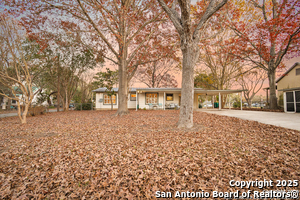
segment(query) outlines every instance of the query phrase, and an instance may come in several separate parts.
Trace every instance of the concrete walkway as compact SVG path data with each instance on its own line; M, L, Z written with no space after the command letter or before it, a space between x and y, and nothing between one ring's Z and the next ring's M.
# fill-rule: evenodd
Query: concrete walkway
M266 124L269 124L282 127L296 130L300 131L300 113L294 113L272 112L256 111L236 110L230 110L226 109L222 110L210 109L200 109L196 111L198 111L210 113L227 116L240 118L242 119L255 121Z
M6 113L4 114L0 114L0 118L10 117L17 116L18 116L18 113ZM47 112L57 112L57 110L52 109ZM63 111L61 108L60 111Z

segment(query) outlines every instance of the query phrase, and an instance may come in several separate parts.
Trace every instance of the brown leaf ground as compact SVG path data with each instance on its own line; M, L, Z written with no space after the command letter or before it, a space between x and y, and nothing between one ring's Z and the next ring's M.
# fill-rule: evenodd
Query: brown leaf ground
M247 191L229 186L229 180L275 180L279 179L290 180L300 180L300 132L251 121L199 112L194 113L194 126L191 130L177 129L176 124L180 111L142 111L131 111L129 115L120 117L113 115L116 111L75 111L64 113L54 113L28 118L28 124L20 125L17 117L0 119L0 198L9 199L47 198L52 199L117 199L121 198L134 199L154 199L156 191L172 192L177 191L202 191L209 192L214 190L226 192L239 190ZM268 189L285 189L273 187Z

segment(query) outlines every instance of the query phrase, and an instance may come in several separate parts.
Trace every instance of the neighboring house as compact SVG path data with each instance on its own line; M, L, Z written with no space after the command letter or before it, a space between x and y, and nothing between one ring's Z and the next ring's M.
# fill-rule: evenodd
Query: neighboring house
M128 108L131 109L169 109L175 109L180 107L181 101L181 88L132 88L129 90L128 101ZM92 91L96 93L96 110L107 110L111 109L111 105L110 98L106 93L106 88L99 88ZM194 109L198 109L198 95L219 95L235 93L241 93L242 95L243 90L206 90L199 88L195 88L194 91L194 106L193 104ZM113 88L117 95L112 96L113 106L114 110L118 108L118 88ZM221 105L219 103L219 109L221 109Z
M297 62L290 68L279 78L277 79L276 84L277 82L277 87L279 100L283 98L284 111L287 112L300 112L300 63L298 62Z
M16 107L17 105L17 101L15 100L10 99L6 97L3 97L3 101L0 103L2 110L7 109L8 103L8 101L11 101L11 106ZM38 94L37 94L35 95L34 95L31 105L33 105L37 104L38 98ZM39 89L38 87L33 86L33 93L36 93ZM20 99L22 98L22 94L16 94L16 96ZM48 104L48 102L46 101L42 103L42 105L47 106ZM15 89L16 91L18 90L16 89ZM22 106L22 101L21 104Z

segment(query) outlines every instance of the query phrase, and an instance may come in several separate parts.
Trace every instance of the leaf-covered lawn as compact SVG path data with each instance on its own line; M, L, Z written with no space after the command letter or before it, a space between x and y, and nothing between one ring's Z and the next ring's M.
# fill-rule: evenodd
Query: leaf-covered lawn
M255 122L200 112L194 112L194 128L188 130L175 128L180 111L131 111L129 115L120 117L114 116L115 111L75 111L64 113L54 113L28 118L28 124L20 125L17 117L0 119L0 198L8 199L19 198L46 198L115 199L123 198L134 199L155 198L155 191L173 192L178 191L202 191L209 192L215 190L226 192L239 190L248 191L229 186L229 180L275 180L279 179L292 180L300 180L300 132Z

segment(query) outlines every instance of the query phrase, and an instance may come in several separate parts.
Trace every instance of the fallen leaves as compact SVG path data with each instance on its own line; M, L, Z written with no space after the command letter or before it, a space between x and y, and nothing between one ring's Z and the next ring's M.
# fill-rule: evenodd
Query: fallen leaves
M123 199L154 198L156 191L173 192L178 191L203 191L208 192L212 190L231 191L236 189L229 186L229 180L255 180L300 179L300 157L299 153L300 145L300 132L250 121L199 112L194 113L194 128L188 130L175 128L179 115L178 111L131 111L129 115L120 117L114 116L112 111L73 111L65 113L54 113L28 118L28 124L20 125L17 118L0 119L0 197L6 199L22 198L51 199L68 199L72 198L91 199L108 199L119 198Z

